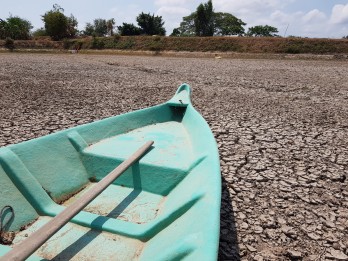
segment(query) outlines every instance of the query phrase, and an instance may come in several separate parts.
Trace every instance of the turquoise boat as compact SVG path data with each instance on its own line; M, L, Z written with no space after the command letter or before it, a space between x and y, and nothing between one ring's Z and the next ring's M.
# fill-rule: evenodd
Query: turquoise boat
M216 260L218 254L220 219L221 183L219 160L217 145L208 124L194 108L190 102L191 89L186 83L179 87L173 98L163 104L79 126L25 142L0 148L0 260L152 260ZM70 212L70 208L82 201L115 171L119 172L117 177L91 201L82 206L81 210L67 218L53 234L48 236L40 243L36 237L43 237L50 227L57 225L63 212ZM126 166L130 156L145 144L146 148ZM22 253L25 248L34 244L38 247L29 249L26 255Z

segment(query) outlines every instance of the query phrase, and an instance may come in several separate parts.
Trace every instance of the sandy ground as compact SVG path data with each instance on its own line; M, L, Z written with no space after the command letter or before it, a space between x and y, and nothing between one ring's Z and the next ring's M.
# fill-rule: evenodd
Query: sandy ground
M348 260L348 61L208 59L89 55L19 54L0 54L0 146L16 143L77 125L164 102L170 98L181 83L188 82L193 88L193 103L210 125L218 142L220 154L223 186L221 214L221 233L219 259L224 260Z

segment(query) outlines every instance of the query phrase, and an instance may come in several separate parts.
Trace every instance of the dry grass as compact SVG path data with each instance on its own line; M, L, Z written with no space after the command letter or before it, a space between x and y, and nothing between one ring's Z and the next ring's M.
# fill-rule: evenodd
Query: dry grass
M189 52L226 52L276 54L348 54L348 39L318 39L296 38L269 38L233 37L171 37L149 36L134 36L130 37L122 36L109 37L95 38L90 37L59 41L52 41L46 38L41 38L33 40L21 41L15 41L15 48L20 49L79 49L83 50L96 49L107 49L131 51L149 51L156 52L171 51L180 52L184 51ZM0 41L0 47L4 45L4 41Z

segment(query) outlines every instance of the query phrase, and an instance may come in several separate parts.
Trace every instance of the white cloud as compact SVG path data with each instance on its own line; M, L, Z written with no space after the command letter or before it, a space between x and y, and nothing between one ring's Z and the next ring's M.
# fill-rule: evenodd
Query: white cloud
M237 17L243 20L247 24L247 28L257 25L263 25L267 24L273 26L278 27L279 31L283 30L280 26L286 27L288 23L287 14L281 11L287 4L295 0L246 0L242 1L238 0L212 0L216 11L227 12L231 13Z
M303 16L303 21L306 23L313 23L317 22L326 21L327 19L326 14L322 12L317 9L315 9L308 12L308 13Z
M294 35L299 36L317 37L321 34L327 19L326 15L318 10L314 9L306 13L300 11L291 13L288 13L278 9L272 11L269 15L256 15L251 19L245 19L245 22L247 22L247 27L258 25L265 25L267 24L278 28L279 32L278 34L282 36Z
M156 15L158 15L162 16L164 21L165 21L165 26L167 29L167 35L171 34L172 30L177 27L178 27L181 21L182 21L182 17L189 15L192 11L186 8L180 7L166 6L162 6L164 7L160 7L156 13Z
M224 12L229 12L235 14L254 14L256 13L261 14L270 13L276 9L282 8L283 6L287 4L290 0L283 0L285 1L277 0L246 0L242 1L238 0L215 0L213 2L216 9L216 10Z
M159 8L157 12L158 15L167 16L172 16L175 18L182 17L187 15L191 13L191 12L189 9L180 7L166 6L162 6L164 7Z
M279 31L279 34L283 36L286 32L286 36L290 35L312 37L319 37L323 32L327 30L327 23L328 19L324 12L314 9L306 13L300 11L292 13L286 13L279 10L276 11L271 14L269 23L274 26L278 27Z
M313 16L310 12L303 16L303 17L299 24L299 25L301 29L300 34L301 36L312 37L323 37L323 35L329 35L328 33L330 30L327 19L324 19L320 20L320 18Z
M263 23L256 23L259 24L267 24L278 28L279 32L278 34L282 36L295 35L300 35L300 31L303 27L300 22L305 14L302 12L287 13L280 10L276 10L271 14L269 18L263 21Z
M302 16L302 13L296 13L294 17L294 14L289 15L289 14L282 12L284 11L276 10L270 16L270 23L274 23L282 25L288 25L295 17Z
M125 6L122 8L115 6L117 7L112 7L109 11L111 16L116 17L116 23L117 25L121 25L122 22L129 23L135 23L135 19L137 15L143 11L141 7L137 5L133 4L131 4L126 6Z
M156 14L162 16L164 21L165 21L165 25L167 32L168 35L171 34L172 30L180 25L181 20L182 22L182 17L186 16L193 12L200 2L200 0L154 0L154 4L158 7Z
M344 5L337 5L333 6L331 14L326 14L321 10L315 8L307 12L300 11L294 12L290 12L286 11L289 4L296 0L246 0L242 1L238 0L213 0L216 11L228 12L233 14L247 23L247 27L258 25L263 25L267 24L278 28L279 34L283 36L287 30L286 35L293 35L307 37L337 37L339 38L347 34L348 20L348 4Z
M186 4L190 2L189 0L155 0L155 4L159 6L175 6L182 5Z
M333 7L331 17L330 22L334 24L348 24L348 4L344 5L336 5Z

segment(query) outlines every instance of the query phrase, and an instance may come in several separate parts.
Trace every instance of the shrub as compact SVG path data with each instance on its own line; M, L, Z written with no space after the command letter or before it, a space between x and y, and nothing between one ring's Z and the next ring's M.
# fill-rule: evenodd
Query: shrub
M93 37L91 45L92 50L93 49L103 49L105 45L105 43L102 38Z
M120 41L121 37L119 34L117 34L113 36L113 40L115 44L116 43Z
M73 48L76 50L80 50L83 46L84 42L82 41L76 41L75 43L74 41Z
M157 42L161 41L161 36L155 35L154 37L153 35L153 39L156 43Z
M63 48L65 49L69 49L71 44L69 40L65 38L63 41Z
M46 37L48 36L47 33L44 28L40 28L36 30L32 33L33 37L37 38L40 37Z
M125 41L120 42L117 46L118 48L123 49L132 49L135 44L135 42L131 37L129 38Z
M164 44L161 37L159 36L153 36L153 38L148 39L149 41L148 40L147 45L146 47L151 51L159 52L164 49Z
M296 46L290 46L286 49L286 53L293 54L297 54L301 53L300 48Z
M14 47L15 48L14 44L14 40L8 37L5 39L5 45L4 43L5 48L10 49L8 50L13 51Z

